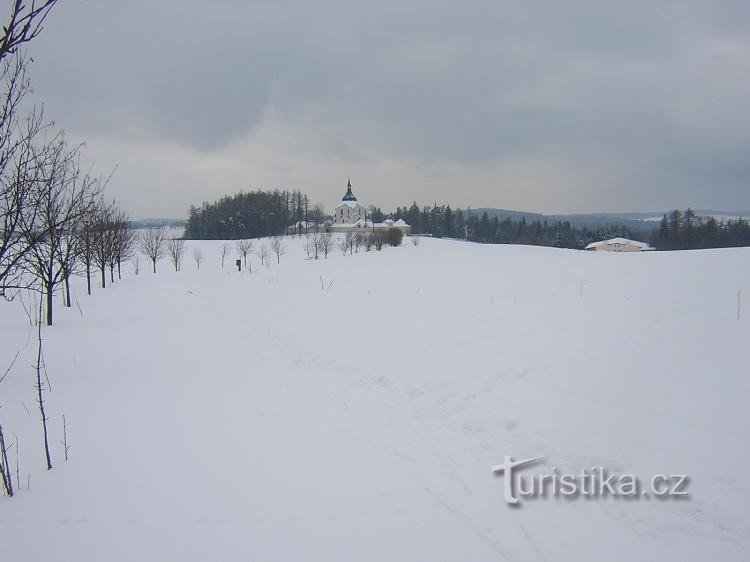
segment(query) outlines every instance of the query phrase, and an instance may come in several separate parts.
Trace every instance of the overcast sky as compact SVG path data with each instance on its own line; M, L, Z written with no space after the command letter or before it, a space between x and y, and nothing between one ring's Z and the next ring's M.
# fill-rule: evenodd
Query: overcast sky
M433 1L150 0L60 0L40 37L28 48L35 61L31 72L37 100L45 103L47 114L76 140L87 140L87 155L104 171L118 164L110 191L134 217L184 217L190 204L253 188L300 188L330 211L345 189L348 175L361 202L387 209L413 201L548 212L632 211L692 206L737 211L750 210L750 1L709 0Z

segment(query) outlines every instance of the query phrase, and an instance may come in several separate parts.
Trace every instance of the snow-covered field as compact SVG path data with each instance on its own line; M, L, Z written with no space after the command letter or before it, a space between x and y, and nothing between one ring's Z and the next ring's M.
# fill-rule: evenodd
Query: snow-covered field
M124 280L89 297L78 281L74 309L56 308L56 325L44 331L47 364L53 391L48 397L55 469L45 472L33 384L34 331L19 303L0 303L0 365L6 366L18 349L22 352L13 373L0 386L0 416L7 430L20 438L22 489L14 499L0 498L0 561L312 560L325 561L734 560L750 559L750 452L746 435L750 422L750 249L666 253L614 254L433 240L344 257L337 248L327 260L306 261L300 240L293 239L280 264L236 273L231 255L223 271L219 266L219 242L190 242L182 272L174 273L165 259L155 277L142 257L139 277L126 265ZM528 498L516 509L504 503L503 480L490 471L506 455L522 458L545 456L534 471L602 466L644 477L659 473L690 475L689 499ZM62 413L67 416L70 462L62 459ZM197 272L189 248L201 246L207 260ZM737 289L746 296L747 308L737 320Z

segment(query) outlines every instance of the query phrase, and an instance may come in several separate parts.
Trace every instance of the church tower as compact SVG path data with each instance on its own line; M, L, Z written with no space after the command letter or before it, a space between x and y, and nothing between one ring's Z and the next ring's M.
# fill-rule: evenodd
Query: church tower
M342 201L353 201L357 201L356 195L355 197L352 192L351 183L350 179L349 178L347 186L347 190L343 198L342 197Z
M355 223L359 220L365 220L366 216L366 211L365 207L358 203L357 198L353 193L350 178L347 184L347 190L340 202L334 209L334 224L351 224Z

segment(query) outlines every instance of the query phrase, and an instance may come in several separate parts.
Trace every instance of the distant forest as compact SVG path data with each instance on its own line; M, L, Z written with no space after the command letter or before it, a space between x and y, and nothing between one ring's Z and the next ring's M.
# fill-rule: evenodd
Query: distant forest
M283 234L288 226L313 214L322 222L322 211L317 207L310 210L308 197L299 191L274 190L270 191L257 190L224 197L213 203L204 202L200 207L190 206L184 238L191 239L238 239L255 238Z
M542 220L528 221L524 218L517 220L509 218L500 221L497 217L490 218L487 212L480 214L440 205L419 207L415 201L410 207L399 207L392 216L395 220L401 218L412 226L412 232L416 234L427 234L437 237L457 238L482 243L511 244L523 244L578 249L582 249L591 242L616 236L633 237L633 232L629 228L614 224L604 228L594 229L573 227L569 221L550 223Z
M746 220L739 220L718 221L713 217L697 217L693 211L689 209L683 213L678 210L673 210L662 218L659 229L655 234L652 243L657 249L664 250L750 246L750 223Z
M482 243L521 244L581 249L592 242L619 236L649 242L659 250L707 248L734 246L750 246L750 225L744 220L718 221L714 218L697 217L691 209L684 212L675 210L665 215L660 225L638 231L616 223L600 228L574 227L569 221L547 222L549 221L490 217L487 212L479 213L452 208L448 205L420 206L414 201L411 206L399 207L392 213L386 213L376 207L369 207L369 217L378 222L387 218L402 219L412 226L412 233L461 239ZM329 217L319 205L310 205L308 196L300 191L275 190L271 191L256 190L224 197L213 203L204 202L200 207L191 206L184 236L189 239L238 239L271 236L285 233L288 226L300 221L322 225Z

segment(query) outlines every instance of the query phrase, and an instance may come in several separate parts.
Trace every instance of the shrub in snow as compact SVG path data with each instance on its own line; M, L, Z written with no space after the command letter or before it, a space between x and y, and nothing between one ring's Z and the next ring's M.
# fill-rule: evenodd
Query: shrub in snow
M403 238L403 233L400 229L394 228L389 228L385 234L385 241L391 246L396 247L401 245Z

